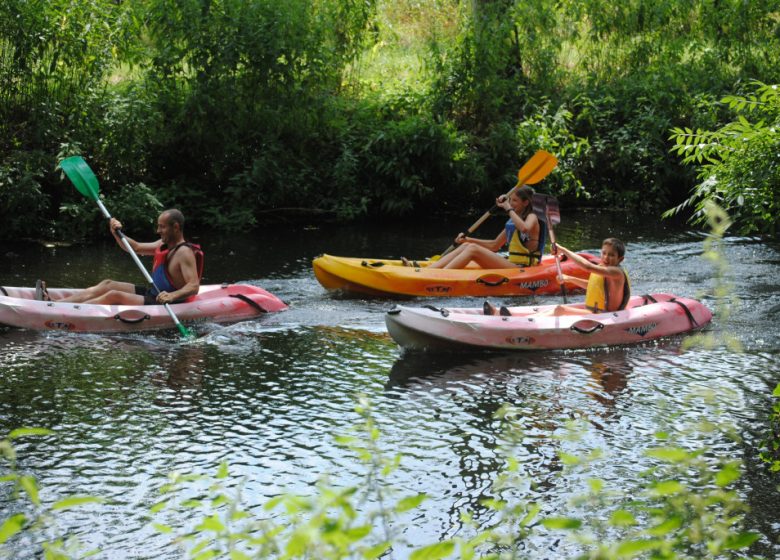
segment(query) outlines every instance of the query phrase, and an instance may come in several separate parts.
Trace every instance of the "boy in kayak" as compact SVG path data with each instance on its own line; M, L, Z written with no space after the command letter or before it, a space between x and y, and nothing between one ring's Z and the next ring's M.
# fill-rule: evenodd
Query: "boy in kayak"
M559 283L566 281L586 289L585 302L588 313L594 312L615 311L624 309L630 297L630 286L627 273L619 264L624 260L625 252L625 244L617 238L607 238L602 242L600 263L595 264L558 244L557 248L572 261L591 273L587 280L571 276L565 274L558 278ZM558 306L565 308L569 306Z
M544 314L553 315L569 315L588 314L609 311L618 311L624 309L630 297L630 285L627 273L620 265L625 255L625 244L617 238L607 238L602 243L600 260L598 264L593 263L559 244L556 244L558 250L582 268L590 272L589 279L585 279L563 274L557 277L559 283L568 282L586 290L585 301L585 308L576 307L567 305L559 305ZM484 306L484 313L488 315L496 314L495 308L486 302ZM500 315L509 316L511 312L505 307L500 307Z
M141 243L125 236L131 247L138 255L154 255L154 262L152 276L155 286L137 286L131 283L107 279L72 296L56 301L77 303L131 305L169 304L185 299L198 293L202 274L203 254L200 247L186 242L183 235L184 216L178 209L169 209L159 215L157 223L157 233L161 238L155 242ZM122 228L122 223L112 217L110 224L110 231L119 245L124 249L118 230ZM50 299L42 282L42 299Z
M524 186L517 190L508 198L501 196L496 201L496 205L506 211L508 218L505 227L495 239L489 240L466 237L462 232L456 237L455 242L459 247L428 266L429 269L443 268L448 269L464 269L472 262L484 269L505 269L520 266L531 266L539 263L544 241L541 236L542 226L532 207L534 191L530 186ZM495 253L507 243L509 246L509 258L505 258Z

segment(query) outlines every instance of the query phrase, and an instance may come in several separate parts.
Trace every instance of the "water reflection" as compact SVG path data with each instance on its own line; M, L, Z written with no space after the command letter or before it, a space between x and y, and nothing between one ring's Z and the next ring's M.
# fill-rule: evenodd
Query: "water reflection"
M590 473L630 496L636 489L637 473L651 466L643 453L657 431L674 423L694 423L708 417L709 409L685 396L692 390L729 392L723 419L758 432L767 409L767 396L777 379L779 286L770 281L778 275L779 247L743 239L726 241L734 288L742 301L728 320L716 317L713 328L735 333L749 351L740 355L721 349L680 352L680 338L638 346L582 351L487 354L402 354L385 333L383 315L393 302L331 297L313 278L309 262L319 253L372 256L426 255L440 252L461 227L424 222L410 226L377 224L307 230L296 237L283 230L214 241L206 271L208 282L244 280L264 286L291 303L290 311L235 325L199 325L196 343L183 343L175 333L105 336L0 329L0 425L5 431L27 424L57 429L56 442L21 442L21 458L47 491L41 495L50 502L71 492L103 495L109 503L63 521L63 527L100 548L105 557L125 557L127 549L154 558L179 558L177 546L149 529L145 515L168 471L213 473L221 459L229 459L232 473L247 476L245 500L255 508L282 491L307 493L322 472L342 487L364 481L363 466L334 442L333 435L349 433L356 422L355 394L369 395L385 454L403 454L402 464L388 483L405 495L425 491L431 498L409 517L405 536L416 546L466 532L460 514L469 512L485 525L493 519L480 500L494 496L494 478L506 465L500 446L510 445L528 480L512 490L512 499L545 504L544 514L566 515L569 498L580 491L584 478L563 476L558 451L581 455L597 447L608 451L610 457ZM701 235L618 215L566 215L558 237L570 248L595 249L607 235L623 236L629 244L627 259L635 293L661 291L693 296L712 288L712 271L701 258ZM86 285L106 277L135 277L134 265L115 246L15 249L14 266L0 269L1 285L29 285L42 275L53 285ZM759 483L761 465L751 464L745 490L757 518L776 519L777 491ZM736 458L748 452L713 434L693 434L685 443L710 445L713 454ZM517 408L522 432L516 442L507 437L495 414L505 402ZM571 419L582 419L594 427L582 442L559 439ZM557 557L557 538L544 535L531 557ZM434 305L469 306L474 300L434 300ZM777 524L759 524L766 535L777 533ZM540 304L560 302L557 296L537 298Z

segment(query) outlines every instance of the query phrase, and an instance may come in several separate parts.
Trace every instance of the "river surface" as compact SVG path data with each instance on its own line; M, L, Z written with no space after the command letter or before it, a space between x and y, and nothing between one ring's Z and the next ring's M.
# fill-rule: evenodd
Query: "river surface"
M198 341L183 344L173 332L137 335L46 333L0 328L0 432L27 425L52 429L56 435L16 440L20 470L37 478L44 505L73 494L100 496L105 502L59 513L54 534L75 536L88 548L99 548L98 558L179 558L182 549L150 526L149 508L160 499L159 489L171 472L212 474L225 459L233 476L246 477L242 503L253 511L279 493L311 494L323 474L336 486L356 484L365 479L364 465L333 439L357 425L356 397L364 394L371 403L384 455L403 454L400 467L387 478L400 496L426 491L428 500L393 526L401 541L415 547L472 531L460 518L469 512L481 527L495 519L480 501L495 495L491 485L507 463L498 448L505 439L495 414L506 402L517 408L524 433L514 452L529 483L515 487L515 500L541 503L544 516L572 514L571 497L585 491L585 477L599 477L618 492L631 496L650 460L643 453L653 442L653 434L693 425L715 414L703 394L714 393L721 404L718 419L737 427L743 442L695 429L684 436L687 445L708 445L714 457L743 459L746 470L738 489L751 510L747 526L763 534L755 553L780 558L780 494L755 457L755 447L764 434L771 391L779 379L780 247L751 239L727 238L724 243L735 302L729 316L716 316L710 331L736 336L744 350L682 348L682 337L637 346L578 351L448 355L403 354L385 332L384 315L393 301L337 296L322 289L312 274L311 259L322 253L350 256L419 258L441 252L467 223L274 228L245 235L201 235L207 258L204 283L245 282L261 285L289 303L288 311L229 326L198 325ZM594 211L565 214L557 232L560 242L573 249L597 251L604 236L624 238L633 294L664 292L701 298L715 310L713 268L702 256L704 235L677 224ZM0 286L30 286L41 277L51 286L83 287L109 276L142 283L131 259L114 245L54 247L31 243L0 247ZM561 558L575 553L564 537L539 531L522 549L529 558ZM583 455L598 447L608 456L583 475L563 471L558 451ZM40 556L31 540L17 537L4 550L19 559ZM559 437L572 418L590 426L583 438L572 442ZM1 516L32 509L14 502L7 487L0 491ZM416 299L412 304L481 305L482 299ZM501 226L491 222L479 232L494 235ZM399 545L392 557L405 558L409 550ZM153 239L153 233L128 232L138 239ZM553 296L524 301L557 303ZM493 303L520 304L520 299L503 299Z

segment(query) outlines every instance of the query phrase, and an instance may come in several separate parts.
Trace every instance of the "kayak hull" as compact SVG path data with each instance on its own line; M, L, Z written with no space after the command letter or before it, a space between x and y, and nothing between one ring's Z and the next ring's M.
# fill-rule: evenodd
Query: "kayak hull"
M571 349L639 343L654 339L701 329L709 323L712 317L710 310L699 301L669 294L652 294L632 297L626 309L618 312L559 315L560 309L555 305L516 307L508 308L512 316L484 315L482 309L472 308L449 309L429 307L423 308L399 306L385 314L388 333L402 348L413 350L450 350L454 349L529 350ZM585 310L584 304L570 306Z
M36 301L34 289L7 287L0 294L0 324L20 328L38 330L60 330L78 332L129 332L176 328L169 314L162 305L102 305L59 302L58 299L76 294L82 290L74 289L48 289L53 301ZM171 308L181 322L208 321L220 323L235 322L286 309L287 305L274 295L257 286L238 284L202 285L197 295L182 303L172 304Z
M429 261L421 261L419 267L403 266L401 260L349 258L324 254L316 258L312 263L315 275L322 286L330 290L382 297L407 297L522 296L560 293L561 287L557 280L557 268L553 256L544 257L540 265L525 268L497 269L468 268L464 269L428 269ZM561 263L563 274L587 279L589 273L566 258ZM571 284L566 284L567 292L582 291ZM581 253L584 258L597 263L597 258L589 254Z

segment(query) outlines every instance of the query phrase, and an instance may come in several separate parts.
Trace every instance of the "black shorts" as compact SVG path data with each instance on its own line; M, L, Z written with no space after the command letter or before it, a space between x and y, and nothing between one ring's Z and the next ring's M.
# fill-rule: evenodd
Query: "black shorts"
M135 285L135 294L140 295L144 297L143 305L158 305L157 298L158 293L154 287L148 286Z
M152 286L147 286L135 285L135 294L140 295L144 297L143 305L164 305L157 302L157 295L160 293ZM186 300L186 297L181 299L170 302L172 304L180 303Z

